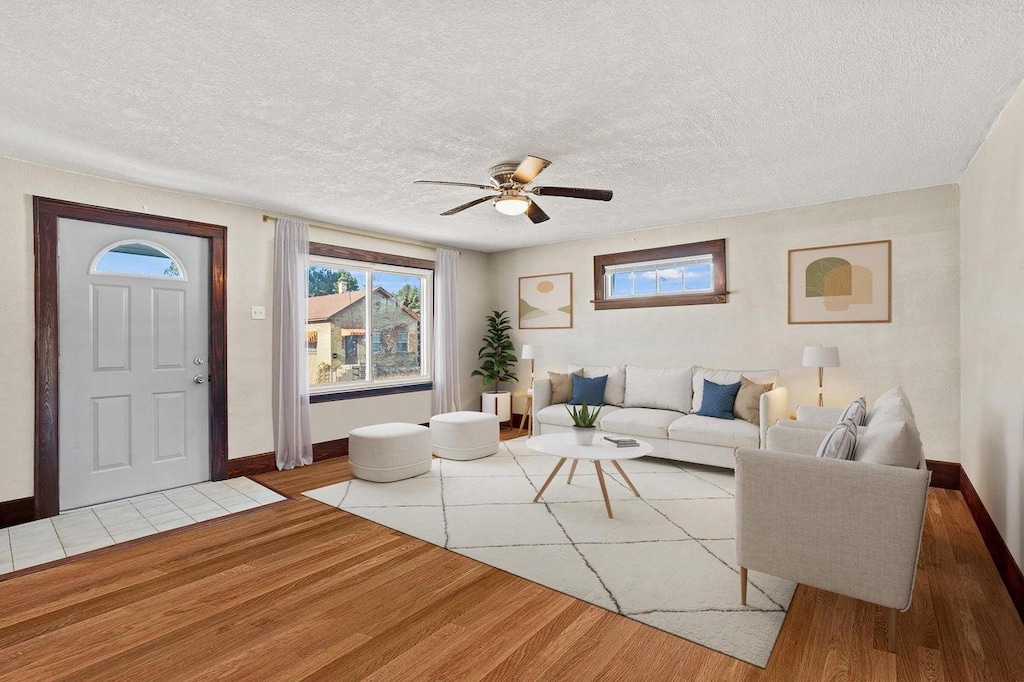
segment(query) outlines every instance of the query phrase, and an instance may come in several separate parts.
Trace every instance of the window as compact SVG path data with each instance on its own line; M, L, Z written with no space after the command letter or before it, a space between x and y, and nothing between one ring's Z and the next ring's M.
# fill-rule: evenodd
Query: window
M670 306L727 302L725 262L725 239L612 254L594 256L595 310L639 307Z
M311 400L338 399L375 392L402 390L424 390L430 388L430 317L434 262L311 243L308 290L307 336L316 333L316 352L310 351Z
M181 266L177 259L155 244L135 241L121 241L106 247L93 261L89 271L93 274L108 274L177 279L186 279Z

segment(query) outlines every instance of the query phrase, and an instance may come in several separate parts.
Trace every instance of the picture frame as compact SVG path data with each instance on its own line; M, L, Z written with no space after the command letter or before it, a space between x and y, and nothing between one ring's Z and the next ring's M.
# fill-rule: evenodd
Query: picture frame
M572 272L525 276L519 277L519 329L567 329L573 327L572 290Z
M788 251L788 324L881 323L890 323L892 319L892 279L891 240L874 241L795 249Z

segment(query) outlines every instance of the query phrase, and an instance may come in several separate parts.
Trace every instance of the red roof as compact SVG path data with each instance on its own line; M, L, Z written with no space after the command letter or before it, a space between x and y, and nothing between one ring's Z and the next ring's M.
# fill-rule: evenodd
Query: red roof
M326 321L337 313L363 298L365 291L352 291L307 298L307 318L308 322L319 322Z
M339 312L362 299L365 295L365 291L353 291L307 298L307 322L322 322L327 321ZM419 315L400 302L402 310L416 321L420 320ZM380 286L374 290L389 298L397 300L395 296Z

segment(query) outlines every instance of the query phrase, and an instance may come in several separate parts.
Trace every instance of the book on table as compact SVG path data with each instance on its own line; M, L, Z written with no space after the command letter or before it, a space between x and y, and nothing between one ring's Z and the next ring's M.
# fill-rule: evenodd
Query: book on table
M639 443L637 440L632 438L619 436L605 436L604 439L619 447L638 447Z

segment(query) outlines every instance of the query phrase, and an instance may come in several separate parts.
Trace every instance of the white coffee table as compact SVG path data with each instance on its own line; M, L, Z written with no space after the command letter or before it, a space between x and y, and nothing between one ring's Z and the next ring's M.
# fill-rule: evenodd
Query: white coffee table
M605 435L618 435L598 431L595 435L593 445L583 446L577 444L573 433L556 433L529 438L526 442L527 447L537 452L559 457L557 464L535 497L534 502L539 500L567 459L573 460L566 484L570 484L580 460L593 461L602 492L607 512L609 518L613 518L612 510L600 462L609 461L623 478L635 496L640 497L639 493L619 464L617 460L638 458L653 453L653 446L638 439L639 445L635 447L618 447L612 443L604 440Z

